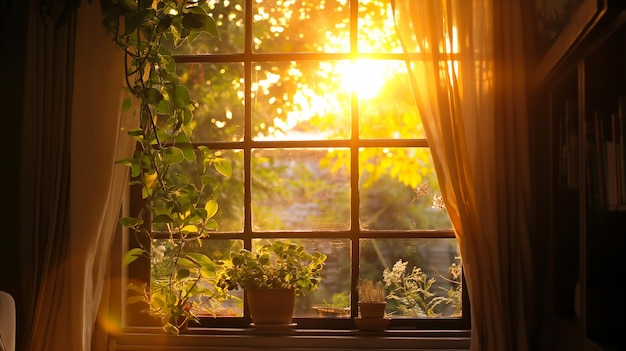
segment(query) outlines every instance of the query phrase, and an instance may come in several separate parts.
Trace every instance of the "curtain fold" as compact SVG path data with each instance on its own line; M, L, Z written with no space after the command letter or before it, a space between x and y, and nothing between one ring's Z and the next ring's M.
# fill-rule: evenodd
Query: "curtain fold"
M471 350L529 350L531 346L530 328L532 304L530 229L530 179L523 41L520 1L503 2L488 0L395 0L394 5L396 26L404 49L407 54L412 87L430 146L445 205L451 218L460 247L470 300L472 329Z
M132 154L134 141L126 135L131 115L120 114L124 82L123 53L105 33L99 3L84 2L66 26L43 24L36 6L30 6L28 56L30 60L26 70L24 131L23 146L28 156L22 161L23 186L22 229L26 276L27 306L35 306L27 314L29 330L26 334L25 350L90 350L100 304L107 281L107 265L120 211L124 190L127 184L127 167L115 165L115 161ZM105 315L101 320L107 325L98 328L119 328L120 320L108 320ZM106 349L105 340L93 349Z
M73 56L75 24L72 18L66 26L56 27L40 18L38 8L31 3L28 10L26 57L22 125L20 175L20 242L24 313L24 325L30 328L24 332L24 350L43 350L56 336L52 326L61 324L69 318L67 310L62 308L63 295L69 285L68 268L64 261L68 251L69 239L70 124Z

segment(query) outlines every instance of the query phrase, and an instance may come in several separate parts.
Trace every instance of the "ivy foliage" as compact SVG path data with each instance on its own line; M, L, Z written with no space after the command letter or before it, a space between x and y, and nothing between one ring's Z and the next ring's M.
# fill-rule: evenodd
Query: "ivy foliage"
M220 183L212 174L217 174L226 179L231 178L232 168L229 160L206 148L194 148L191 142L193 113L196 104L192 99L188 89L177 74L175 60L163 44L168 41L177 46L188 44L202 34L219 38L218 28L204 0L111 0L102 2L104 26L118 47L124 51L126 88L129 94L123 105L123 109L135 108L139 127L129 131L128 135L135 139L138 146L133 156L116 162L130 168L131 185L140 187L145 206L136 215L119 219L121 224L131 229L136 236L139 246L128 251L124 258L125 266L140 258L155 259L150 247L153 231L167 233L172 251L163 264L165 268L161 276L154 277L151 292L144 287L130 286L129 303L142 303L147 305L144 311L161 318L165 331L178 335L181 326L189 320L196 320L195 311L206 310L212 312L220 298L225 297L221 290L212 288L210 283L215 277L215 264L205 255L187 250L188 243L205 238L218 227L214 217L219 209L215 194ZM178 172L176 168L187 163L194 172Z

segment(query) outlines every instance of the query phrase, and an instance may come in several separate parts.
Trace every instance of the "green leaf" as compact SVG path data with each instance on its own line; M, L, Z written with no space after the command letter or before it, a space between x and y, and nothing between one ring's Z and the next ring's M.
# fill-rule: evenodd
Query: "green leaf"
M215 166L216 171L228 179L232 176L232 166L230 162L226 159L219 159L218 161L214 163L214 168Z
M182 280L190 276L190 271L187 269L181 269L177 271L176 276L176 280Z
M129 130L127 134L134 137L141 136L143 135L143 130L140 128L136 128Z
M168 322L163 326L163 330L168 333L172 334L176 336L179 336L179 329L175 326L172 324Z
M124 255L123 262L123 267L125 267L140 257L144 254L144 250L140 248L134 248L130 250Z
M200 253L188 253L185 255L191 258L203 267L208 270L215 273L215 269L216 265L209 257L204 254Z
M189 12L184 14L182 18L182 24L184 28L190 31L201 31L204 27L205 23L205 17L210 17L205 14Z
M164 97L163 96L157 89L153 88L144 88L142 92L143 99L148 103L152 105L158 105L160 102Z
M207 185L212 189L216 189L216 188L219 184L219 183L214 177L207 175L203 175L199 177L203 186L207 186Z
M172 218L171 217L167 215L162 214L160 215L154 216L152 220L152 223L158 224L161 223L170 223L172 222Z
M213 219L209 219L205 224L205 228L213 230L217 230L218 224L216 223L218 222Z
M176 108L181 109L190 104L191 102L189 91L186 86L180 84L176 84L173 88L172 95L172 99Z
M126 112L127 111L131 108L132 104L132 96L130 96L125 98L124 97L122 104L122 109L121 107L122 112Z
M173 20L173 16L171 15L167 15L161 19L158 24L156 28L157 35L158 34L162 33L168 30L171 25Z
M221 38L217 24L214 19L214 18L209 16L205 21L205 25L203 31L206 32L213 37L220 39L222 39Z
M143 223L143 221L141 218L135 217L124 217L119 219L119 223L123 226L128 228L133 227L134 227Z
M134 178L138 177L140 175L141 169L139 165L135 163L131 167L131 177Z
M189 161L195 161L195 154L194 149L191 143L178 143L175 145L180 148L183 153L185 159Z
M207 212L207 218L211 218L217 213L218 209L218 204L217 202L213 200L208 200L204 207Z
M194 7L187 13L183 15L182 23L184 28L194 32L204 32L215 38L219 38L220 34L214 19L210 16L200 7Z
M169 101L164 99L160 101L157 107L157 110L158 114L164 115L168 115L170 112L170 103Z
M171 137L167 130L161 128L157 130L157 135L161 143L167 143Z
M180 148L182 151L185 159L189 161L195 161L196 158L193 146L190 140L186 134L182 133L178 135L177 136L175 142L176 146Z
M181 267L194 268L198 268L199 266L199 264L192 261L188 259L184 258L180 257L177 262Z
M192 225L187 225L181 229L181 232L186 234L193 233L198 233L199 231L197 227L198 226Z
M177 164L183 161L184 159L184 154L181 149L178 148L173 146L169 146L171 147L167 147L162 150L163 155L163 159L166 164Z
M127 166L132 166L135 162L134 163L134 158L124 158L126 159L122 159L115 162L115 164Z
M219 30L215 21L212 17L208 15L202 7L195 7L190 10L190 15L192 14L196 16L193 20L194 24L197 22L201 23L200 27L195 29L189 28L188 29L207 33L211 36L220 39ZM183 26L185 26L184 20L183 16Z
M154 17L156 13L152 8L146 8L134 13L135 14L129 15L124 17L124 24L125 22L124 30L126 35L127 35L133 32L138 28L146 28L145 24L149 18Z

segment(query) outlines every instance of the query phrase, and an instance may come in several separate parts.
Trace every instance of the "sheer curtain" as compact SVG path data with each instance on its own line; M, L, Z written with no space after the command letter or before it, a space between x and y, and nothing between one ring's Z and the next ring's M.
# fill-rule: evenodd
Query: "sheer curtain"
M530 337L532 300L530 231L530 185L522 23L520 2L491 0L396 0L394 5L396 25L404 48L407 53L414 95L426 130L445 204L452 220L460 247L471 305L472 333L471 349L500 351L528 350L532 347Z
M107 281L106 270L124 190L127 184L126 167L114 165L115 161L131 154L135 142L125 134L130 116L121 116L123 77L123 54L104 33L100 4L83 1L69 25L58 27L41 23L37 7L32 5L29 17L29 57L32 61L26 72L25 102L24 147L33 149L28 160L23 161L23 173L34 179L25 179L25 188L36 185L23 200L25 221L33 226L24 229L26 257L31 259L25 264L30 270L25 283L27 292L32 298L24 350L92 350L92 338L104 287ZM120 321L105 321L112 328ZM95 345L93 349L106 349L106 345Z

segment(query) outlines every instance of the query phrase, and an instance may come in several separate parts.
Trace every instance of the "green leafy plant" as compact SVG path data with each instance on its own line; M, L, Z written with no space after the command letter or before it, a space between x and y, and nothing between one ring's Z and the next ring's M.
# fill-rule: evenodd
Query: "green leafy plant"
M221 262L223 269L218 272L217 286L224 289L231 290L240 288L245 289L273 289L286 288L295 290L296 295L302 295L306 291L313 291L319 288L321 280L321 272L325 264L326 256L320 252L308 252L303 245L287 241L276 240L259 245L253 250L242 249L231 253L230 259Z
M215 288L215 264L207 261L204 254L184 252L184 258L177 260L167 258L167 265L179 264L177 268L166 268L168 273L160 276L151 282L151 288L141 287L130 284L128 289L133 293L128 297L127 304L142 303L146 305L144 312L159 318L165 331L177 335L183 327L191 320L199 323L196 313L201 313L213 315L222 308L221 301L229 297L224 290ZM189 262L190 258L197 262Z
M325 300L323 300L323 302L326 307L333 308L337 308L341 309L350 307L350 295L347 293L342 291L342 292L337 293L333 294L331 302L329 302Z
M366 279L359 281L358 287L357 287L359 302L364 303L382 303L386 302L386 291L385 287L382 282L378 281L375 282L371 280Z
M136 140L138 146L133 156L117 162L130 168L131 185L139 187L145 204L137 214L120 219L120 223L132 231L139 246L128 251L124 258L125 266L139 258L153 260L158 253L151 250L152 232L158 232L168 238L171 248L158 277L152 277L151 289L132 285L128 303L144 303L148 306L143 310L162 319L164 330L177 335L182 324L189 320L197 320L195 312L207 308L224 296L223 292L212 283L216 275L215 265L206 255L187 251L188 244L206 237L218 227L214 216L218 212L217 193L220 182L212 173L227 179L232 176L230 161L205 147L194 149L191 139L194 124L193 113L195 106L188 89L177 75L175 61L171 54L162 44L168 40L176 46L190 43L202 33L219 38L217 25L208 12L209 8L205 0L120 0L102 2L104 26L116 44L125 54L125 74L128 96L124 101L123 108L128 109L135 106L139 126L127 133Z

